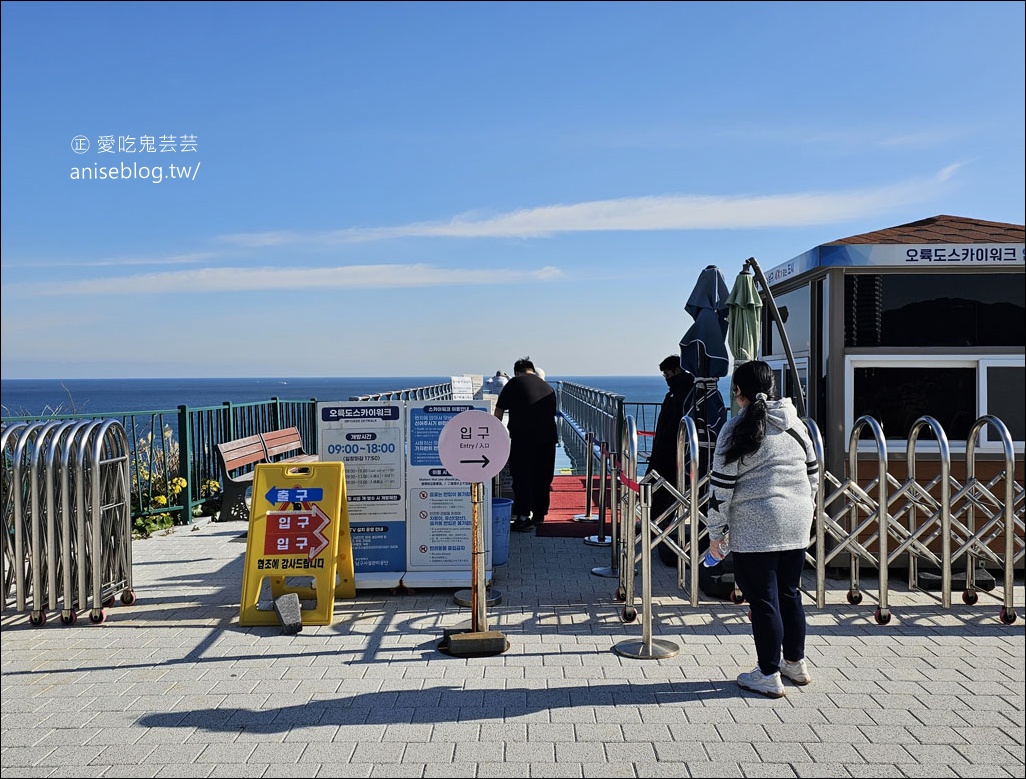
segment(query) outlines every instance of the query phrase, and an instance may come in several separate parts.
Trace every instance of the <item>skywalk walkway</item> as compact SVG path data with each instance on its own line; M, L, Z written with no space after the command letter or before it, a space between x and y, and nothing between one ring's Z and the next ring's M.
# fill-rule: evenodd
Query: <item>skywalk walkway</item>
M445 630L468 622L471 610L454 603L452 589L400 592L361 589L354 600L337 600L332 624L284 636L277 627L239 628L238 617L245 548L244 524L202 521L166 536L133 542L135 605L112 605L105 623L32 626L26 613L3 614L0 750L3 777L334 777L1023 777L1026 662L1022 576L1015 579L1016 624L1000 623L1001 586L974 603L942 608L936 594L902 589L901 577L891 576L889 625L874 623L875 580L862 581L865 600L857 607L846 603L847 581L836 581L822 610L808 597L808 657L815 681L775 701L738 689L734 677L755 665L746 606L703 598L695 608L675 585L675 572L654 559L652 634L681 647L673 657L634 659L616 651L616 645L642 637L642 621L623 623L614 580L591 572L610 563L610 549L571 538L512 533L509 563L496 568L488 624L508 637L508 651L487 657L455 657L437 649Z

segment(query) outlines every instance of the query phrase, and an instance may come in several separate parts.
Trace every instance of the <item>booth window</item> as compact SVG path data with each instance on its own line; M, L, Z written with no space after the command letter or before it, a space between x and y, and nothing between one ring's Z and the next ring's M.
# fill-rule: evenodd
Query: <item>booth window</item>
M1000 419L1008 429L1013 441L1023 442L1026 437L1026 410L1023 403L1024 391L1026 387L1026 367L1022 365L1012 365L995 362L982 364L981 377L984 383L983 394L986 399L987 412ZM990 441L996 438L991 434Z
M887 441L907 440L913 425L921 416L930 416L939 423L951 443L965 443L977 419L985 415L996 417L1008 430L1014 446L1021 452L1026 434L1022 399L1026 385L1026 367L1021 357L983 357L958 359L882 355L872 358L866 357L850 358L848 362L849 378L845 429L849 432L857 418L870 415L880 423ZM978 441L981 448L992 449L1000 446L1000 439L991 425L986 425L981 431Z
M855 368L853 405L854 417L871 416L879 422L887 439L907 439L913 425L919 417L927 415L936 419L950 439L965 440L976 418L972 411L978 407L976 372L974 368L912 367L893 367L871 366Z
M845 274L845 347L1005 347L1026 345L1026 273Z
M806 353L810 350L811 336L810 286L807 284L789 292L773 296L784 327L792 353ZM765 355L784 354L785 350L769 311L764 305L762 312L763 330L763 347L761 352Z

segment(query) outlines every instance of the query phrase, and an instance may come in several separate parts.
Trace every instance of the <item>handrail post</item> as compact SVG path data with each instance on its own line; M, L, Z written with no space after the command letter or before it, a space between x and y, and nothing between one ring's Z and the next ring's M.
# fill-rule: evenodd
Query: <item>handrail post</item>
M191 417L186 405L178 405L179 456L179 476L185 480L185 486L182 491L185 497L180 513L180 524L192 524L192 512L194 504L193 491L192 465L194 461L193 451L192 432L190 421Z

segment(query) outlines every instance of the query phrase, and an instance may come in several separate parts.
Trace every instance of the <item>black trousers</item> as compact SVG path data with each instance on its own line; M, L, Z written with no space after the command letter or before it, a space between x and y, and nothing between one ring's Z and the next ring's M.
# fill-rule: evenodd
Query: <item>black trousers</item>
M514 495L512 509L513 517L526 516L531 512L536 521L542 520L549 511L551 485L554 477L556 450L556 444L538 445L532 442L520 445L515 440L511 445L509 464L512 487Z
M800 588L801 574L805 561L805 548L785 551L750 553L733 552L735 582L751 605L751 620L759 667L764 675L778 672L782 651L784 659L794 662L804 658L807 626Z

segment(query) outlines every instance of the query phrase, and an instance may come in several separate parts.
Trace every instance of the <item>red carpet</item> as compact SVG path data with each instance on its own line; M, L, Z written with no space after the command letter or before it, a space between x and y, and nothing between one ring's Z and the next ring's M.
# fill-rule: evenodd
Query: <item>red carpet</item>
M556 475L553 480L550 497L550 508L544 523L535 530L538 537L575 537L582 538L598 534L599 521L580 521L573 519L577 515L584 515L586 507L586 477L576 476ZM597 476L594 480L591 508L591 514L597 516L599 500L598 491L599 482ZM606 524L606 533L609 533L609 517L607 509Z

